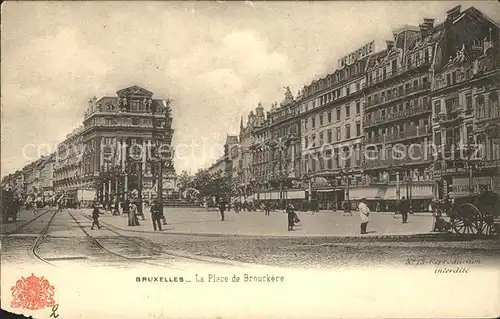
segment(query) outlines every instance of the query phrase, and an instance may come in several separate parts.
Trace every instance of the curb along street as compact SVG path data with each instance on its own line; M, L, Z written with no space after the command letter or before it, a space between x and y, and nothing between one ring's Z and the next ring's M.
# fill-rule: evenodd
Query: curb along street
M479 239L472 236L461 236L450 233L443 233L431 232L423 233L401 234L396 234L358 235L346 236L332 235L328 236L322 235L292 236L262 235L240 234L205 233L201 232L188 232L152 231L131 229L110 224L110 223L100 220L103 225L126 232L168 235L208 237L235 238L254 238L287 239L310 238L316 238L335 239L339 242L365 242L406 241L466 241L474 239ZM91 215L83 212L81 214L91 219Z

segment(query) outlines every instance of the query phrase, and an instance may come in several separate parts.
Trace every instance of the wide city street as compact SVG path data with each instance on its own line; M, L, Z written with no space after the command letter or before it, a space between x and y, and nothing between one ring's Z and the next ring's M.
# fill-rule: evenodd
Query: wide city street
M102 228L91 229L90 209L68 209L58 212L54 209L41 209L35 217L32 211L21 210L19 221L2 224L2 262L7 264L37 261L61 267L77 264L99 267L132 267L142 264L178 269L185 269L193 265L226 265L246 267L256 265L308 268L335 268L365 266L396 266L421 258L461 259L474 260L485 266L498 265L500 261L500 246L498 240L475 240L461 241L444 237L440 234L428 233L432 223L432 216L423 213L410 216L409 224L401 224L400 218L388 213L374 213L368 229L372 232L365 236L358 235L359 219L356 212L346 216L341 212L297 213L301 221L294 232L288 232L286 228L286 215L279 211L271 212L270 216L265 216L263 212L226 212L226 221L220 221L218 212L194 208L165 208L167 224L161 232L153 232L150 216L146 213L146 220L140 220L141 226L128 227L126 216L113 216L108 212L103 212L100 219Z

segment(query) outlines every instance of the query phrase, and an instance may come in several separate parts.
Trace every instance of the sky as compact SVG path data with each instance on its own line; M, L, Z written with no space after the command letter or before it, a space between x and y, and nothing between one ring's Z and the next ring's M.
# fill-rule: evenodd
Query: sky
M42 155L50 153L66 135L81 124L88 100L94 96L115 96L117 90L133 85L138 85L154 93L153 98L170 98L175 131L173 143L178 150L175 166L178 172L208 167L223 153L222 145L227 134L238 134L241 115L246 121L248 113L260 103L268 110L273 102L280 102L284 96L284 86L289 86L294 94L304 86L336 69L338 59L373 40L379 51L392 36L392 29L408 24L418 26L424 17L435 18L436 24L442 22L448 10L459 4L465 9L472 5L496 21L500 21L498 1L441 1L363 2L347 1L317 2L114 2L8 2L2 3L1 62L1 176L11 173Z

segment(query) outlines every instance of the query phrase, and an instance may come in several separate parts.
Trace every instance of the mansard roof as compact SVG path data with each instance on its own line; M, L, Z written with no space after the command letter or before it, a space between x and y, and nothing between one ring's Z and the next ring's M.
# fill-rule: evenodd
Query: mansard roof
M387 49L385 49L378 52L374 53L368 57L367 66L367 70L371 70L377 63L378 62L382 61L387 55Z

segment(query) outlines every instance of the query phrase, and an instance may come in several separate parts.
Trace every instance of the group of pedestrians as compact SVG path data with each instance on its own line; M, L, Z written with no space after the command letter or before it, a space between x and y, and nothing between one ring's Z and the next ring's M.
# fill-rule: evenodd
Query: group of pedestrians
M138 216L142 216L142 220L146 220L143 212L139 210L136 202L125 199L120 204L122 211L121 215L127 215L128 219L128 226L140 226ZM162 231L162 224L166 226L166 219L162 211L162 207L158 200L154 200L150 210L151 214L151 218L153 226L153 231ZM92 216L93 222L91 228L92 231L96 225L100 229L99 219L100 213L98 204L94 202Z

